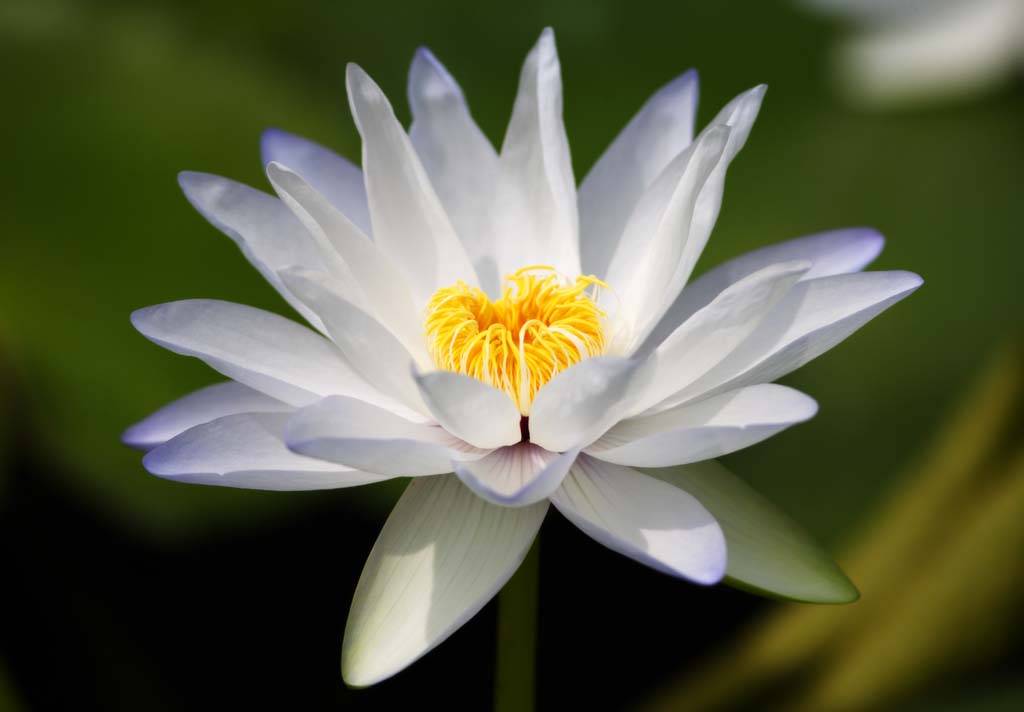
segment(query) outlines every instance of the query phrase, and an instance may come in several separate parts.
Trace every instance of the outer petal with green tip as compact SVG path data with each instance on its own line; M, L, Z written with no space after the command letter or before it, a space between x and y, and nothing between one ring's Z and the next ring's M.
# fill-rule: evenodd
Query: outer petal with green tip
M724 532L728 551L726 583L782 599L814 603L849 603L860 597L858 591L827 553L787 516L717 461L711 460L675 468L641 469L645 473L685 490L697 499L716 519Z

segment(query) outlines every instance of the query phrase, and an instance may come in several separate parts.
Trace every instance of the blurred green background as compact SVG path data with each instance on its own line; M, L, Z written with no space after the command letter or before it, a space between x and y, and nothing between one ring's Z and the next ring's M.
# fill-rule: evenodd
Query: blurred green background
M765 81L770 89L750 141L730 170L722 214L698 270L767 243L837 227L869 224L887 236L887 246L874 268L915 270L925 278L925 287L837 348L785 380L819 400L821 412L810 422L727 460L730 466L833 549L849 538L888 493L994 348L1019 332L1022 321L1024 94L1019 85L967 104L892 113L862 113L843 105L829 84L828 53L842 29L783 2L419 2L97 2L6 0L0 6L0 73L3 89L3 169L0 173L0 367L4 368L5 433L27 433L35 454L54 473L47 483L99 521L164 547L226 531L258 530L328 501L337 515L382 518L400 485L386 484L358 491L284 495L179 485L148 476L138 454L119 444L119 432L167 401L217 378L200 363L162 351L131 330L127 315L137 307L188 297L227 298L288 314L288 309L227 240L190 208L176 187L176 172L186 169L218 173L267 189L258 154L258 134L270 125L303 134L358 160L359 142L344 97L343 64L356 61L378 81L406 121L405 73L416 46L428 45L460 81L479 124L499 144L514 96L519 65L543 26L554 26L563 67L566 123L578 180L650 93L691 66L701 73L701 124L738 92ZM0 491L15 490L25 471L5 466ZM342 614L348 591L336 592Z

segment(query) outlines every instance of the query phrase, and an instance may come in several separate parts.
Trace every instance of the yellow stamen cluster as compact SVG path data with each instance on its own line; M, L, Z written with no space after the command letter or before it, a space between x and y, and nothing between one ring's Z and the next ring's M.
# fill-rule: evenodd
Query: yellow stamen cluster
M548 267L536 266L523 268L505 278L507 286L501 298L492 302L483 291L461 282L438 290L432 297L427 310L426 327L429 349L439 368L465 374L505 391L516 403L522 415L527 415L535 393L556 374L585 358L599 354L604 350L603 316L587 288L608 287L593 276L579 277L571 283Z

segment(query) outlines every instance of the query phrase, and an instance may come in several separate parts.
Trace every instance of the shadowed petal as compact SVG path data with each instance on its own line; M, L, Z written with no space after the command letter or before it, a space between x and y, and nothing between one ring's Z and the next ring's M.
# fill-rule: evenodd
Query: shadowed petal
M295 452L366 471L395 476L417 476L452 472L452 460L477 459L487 454L488 450L473 448L436 425L412 422L388 411L359 400L342 397L329 397L297 411L288 422L285 434L286 445Z
M561 454L553 453L531 443L521 443L507 447L499 448L481 459L469 462L453 462L454 473L475 493L493 503L504 506L522 506L532 504L545 499L557 489L578 454L578 449Z
M261 135L261 155L264 168L273 161L286 166L299 174L364 233L370 235L371 229L366 193L362 173L359 167L336 153L312 141L276 128L269 128Z
M547 511L548 502L514 508L496 506L481 499L451 475L413 479L393 510L372 550L356 589L347 622L342 652L342 676L350 686L365 687L392 676L438 645L480 610L499 591L525 558Z

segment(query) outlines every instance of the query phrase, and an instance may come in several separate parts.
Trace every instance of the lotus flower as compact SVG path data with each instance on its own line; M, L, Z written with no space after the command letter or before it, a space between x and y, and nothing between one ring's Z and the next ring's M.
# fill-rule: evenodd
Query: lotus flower
M216 176L184 172L179 180L192 205L236 242L249 260L313 328L255 308L208 299L174 302L135 311L131 321L147 338L173 351L197 357L231 380L183 397L128 430L124 441L148 451L143 463L151 473L178 481L275 490L335 489L397 477L412 477L373 548L354 595L342 651L342 673L349 685L366 686L393 675L445 639L493 597L522 562L550 506L605 546L673 576L708 585L723 579L786 598L823 601L851 600L858 594L834 564L789 521L711 459L744 448L815 415L815 401L791 388L770 383L830 348L922 282L906 272L858 273L881 250L882 238L868 229L839 230L766 247L689 279L719 211L726 169L748 137L766 88L757 87L737 97L694 139L697 77L690 71L659 90L619 134L577 189L563 125L560 71L553 34L546 29L526 59L502 150L496 151L473 122L458 84L426 49L416 54L408 81L413 123L406 133L379 87L357 65L347 67L348 98L363 144L362 169L314 143L275 129L264 134L261 150L276 197Z

